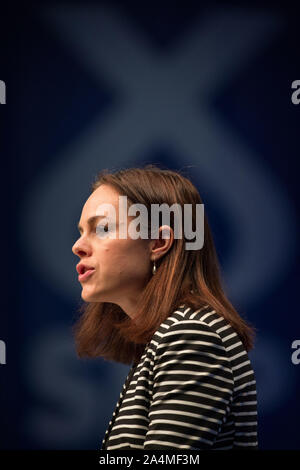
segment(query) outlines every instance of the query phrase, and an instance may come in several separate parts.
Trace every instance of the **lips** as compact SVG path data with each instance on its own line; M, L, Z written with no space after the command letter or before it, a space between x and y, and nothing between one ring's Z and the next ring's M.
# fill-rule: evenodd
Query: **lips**
M79 275L80 273L80 275L85 273L86 271L91 269L95 269L94 267L86 265L82 263L79 263L76 267L76 269L78 273Z
M78 281L80 282L85 280L90 277L90 276L95 270L95 268L91 266L86 265L82 263L79 263L76 267L76 269L79 275L78 277Z
M90 268L88 269L81 274L79 274L78 279L79 282L85 281L87 279L94 273L95 269L96 268Z

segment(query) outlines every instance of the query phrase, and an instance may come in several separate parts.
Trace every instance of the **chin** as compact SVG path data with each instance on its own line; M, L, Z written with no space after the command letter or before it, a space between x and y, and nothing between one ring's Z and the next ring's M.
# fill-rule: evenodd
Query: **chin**
M102 298L101 294L94 293L90 292L90 293L83 288L82 291L81 295L82 299L86 302L103 302L104 300Z
M93 302L95 301L94 297L92 293L85 292L84 288L83 287L81 295L82 299L86 302Z

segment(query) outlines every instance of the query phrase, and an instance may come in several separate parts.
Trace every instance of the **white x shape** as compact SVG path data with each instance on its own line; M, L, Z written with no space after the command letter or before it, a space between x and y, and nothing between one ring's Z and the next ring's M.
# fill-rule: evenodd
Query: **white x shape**
M186 156L183 165L190 164L212 190L222 209L230 220L230 225L238 227L230 261L226 266L226 279L232 296L239 300L257 299L259 294L289 262L295 240L293 228L293 210L275 179L252 151L244 145L225 122L221 122L210 106L210 101L243 67L249 65L260 49L266 46L281 25L279 19L254 10L232 9L207 11L206 15L167 56L161 55L147 43L145 38L137 35L128 19L115 10L98 6L85 7L73 5L44 9L44 16L76 56L90 71L94 77L106 77L119 95L118 106L112 107L103 119L102 115L63 150L28 194L23 210L22 228L28 228L25 244L31 258L50 284L55 285L65 293L67 289L71 294L77 288L69 270L74 262L70 247L73 234L73 222L78 220L78 212L87 196L91 178L102 167L132 166L157 140L175 149L173 153ZM33 244L30 229L34 225L38 232ZM78 188L85 187L85 196ZM70 224L66 226L66 217Z

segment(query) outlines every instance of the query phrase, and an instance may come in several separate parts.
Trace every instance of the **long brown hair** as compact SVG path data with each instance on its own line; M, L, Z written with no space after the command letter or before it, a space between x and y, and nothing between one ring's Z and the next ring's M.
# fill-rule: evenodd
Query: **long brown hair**
M207 305L229 322L238 334L247 351L253 348L256 329L242 318L225 295L221 282L220 269L211 231L207 219L206 211L204 209L204 243L202 248L197 250L185 250L185 237L175 238L169 251L157 261L157 271L155 275L150 274L142 294L137 313L133 321L117 304L105 302L82 303L78 309L79 317L73 328L75 336L76 350L79 357L101 357L106 360L128 364L138 361L145 347L161 323L181 304L186 304L196 310ZM114 172L107 169L100 171L91 186L91 193L103 184L110 185L121 195L127 196L128 204L142 203L151 214L151 204L169 204L178 203L183 208L185 204L192 204L192 224L195 228L195 205L203 203L198 191L190 179L183 175L181 171L173 171L150 164L143 167L120 169ZM173 229L174 218L170 217L170 225Z

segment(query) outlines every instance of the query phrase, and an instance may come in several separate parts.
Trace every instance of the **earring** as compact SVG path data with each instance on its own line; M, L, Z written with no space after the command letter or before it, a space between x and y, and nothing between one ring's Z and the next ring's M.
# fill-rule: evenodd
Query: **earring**
M154 275L156 272L156 268L155 259L153 262L152 274Z

